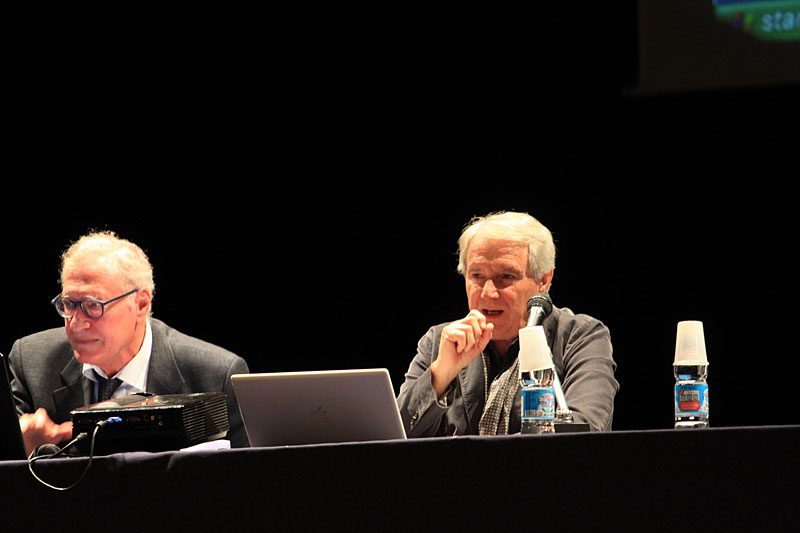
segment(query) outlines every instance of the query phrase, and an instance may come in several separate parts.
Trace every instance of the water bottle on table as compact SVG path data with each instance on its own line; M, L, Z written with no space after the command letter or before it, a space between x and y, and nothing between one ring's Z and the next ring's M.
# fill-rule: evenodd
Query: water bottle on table
M675 358L673 368L676 381L674 393L675 421L675 429L705 428L709 426L709 396L708 385L706 381L708 362L705 344L703 326L702 321L683 321L678 323L676 342Z
M556 402L554 386L555 370L550 350L542 326L530 326L520 330L519 339L520 344L519 361L519 376L521 387L521 434L540 434L555 433L555 407Z

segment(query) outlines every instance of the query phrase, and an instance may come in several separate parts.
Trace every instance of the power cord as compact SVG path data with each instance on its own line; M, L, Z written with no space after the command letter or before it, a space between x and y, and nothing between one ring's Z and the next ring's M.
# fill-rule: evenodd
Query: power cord
M69 448L75 444L88 438L88 433L82 432L66 445L52 453L37 455L35 449L28 458L28 468L34 478L44 485L52 489L62 491L68 490L79 484L86 474L92 464L96 437L99 430L103 427L109 424L117 423L123 420L119 417L109 417L107 419L97 422L93 430L90 443L89 456L88 462L80 476L75 482L68 486L64 487L55 486L44 481L33 471L33 464L39 460L54 458L62 454Z

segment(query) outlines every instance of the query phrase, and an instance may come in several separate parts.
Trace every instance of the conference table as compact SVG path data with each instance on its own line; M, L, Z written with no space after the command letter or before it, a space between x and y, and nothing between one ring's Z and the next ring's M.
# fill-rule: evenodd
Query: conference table
M298 446L201 451L133 452L94 457L83 479L73 488L62 492L45 486L33 477L26 461L0 461L0 483L2 487L3 531L79 530L144 531L470 531L478 530L573 531L664 531L676 529L706 531L799 531L800 522L800 425L681 430L618 431L603 433L563 433L552 435L467 436ZM53 458L35 463L35 473L52 485L65 486L76 481L87 465L88 458Z

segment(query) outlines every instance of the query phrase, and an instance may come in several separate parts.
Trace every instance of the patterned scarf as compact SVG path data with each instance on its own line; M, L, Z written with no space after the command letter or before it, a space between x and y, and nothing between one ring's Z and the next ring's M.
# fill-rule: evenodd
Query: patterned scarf
M511 411L514 401L519 392L520 386L518 372L520 359L516 358L515 363L500 374L489 385L489 368L491 363L489 354L482 354L485 380L485 392L486 404L479 425L479 435L503 435L508 434Z

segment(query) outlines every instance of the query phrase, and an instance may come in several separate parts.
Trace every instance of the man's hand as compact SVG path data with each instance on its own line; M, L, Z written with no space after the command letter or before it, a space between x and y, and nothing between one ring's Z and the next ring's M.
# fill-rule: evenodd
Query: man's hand
M451 381L455 378L459 371L470 363L483 352L491 339L494 325L487 322L485 316L476 310L472 310L466 317L450 324L443 329L437 358L431 365L431 381L438 398L445 392Z
M32 414L24 414L20 416L19 421L27 454L29 454L43 444L57 444L72 437L72 422L70 421L59 424L54 423L50 418L45 409L39 408Z

